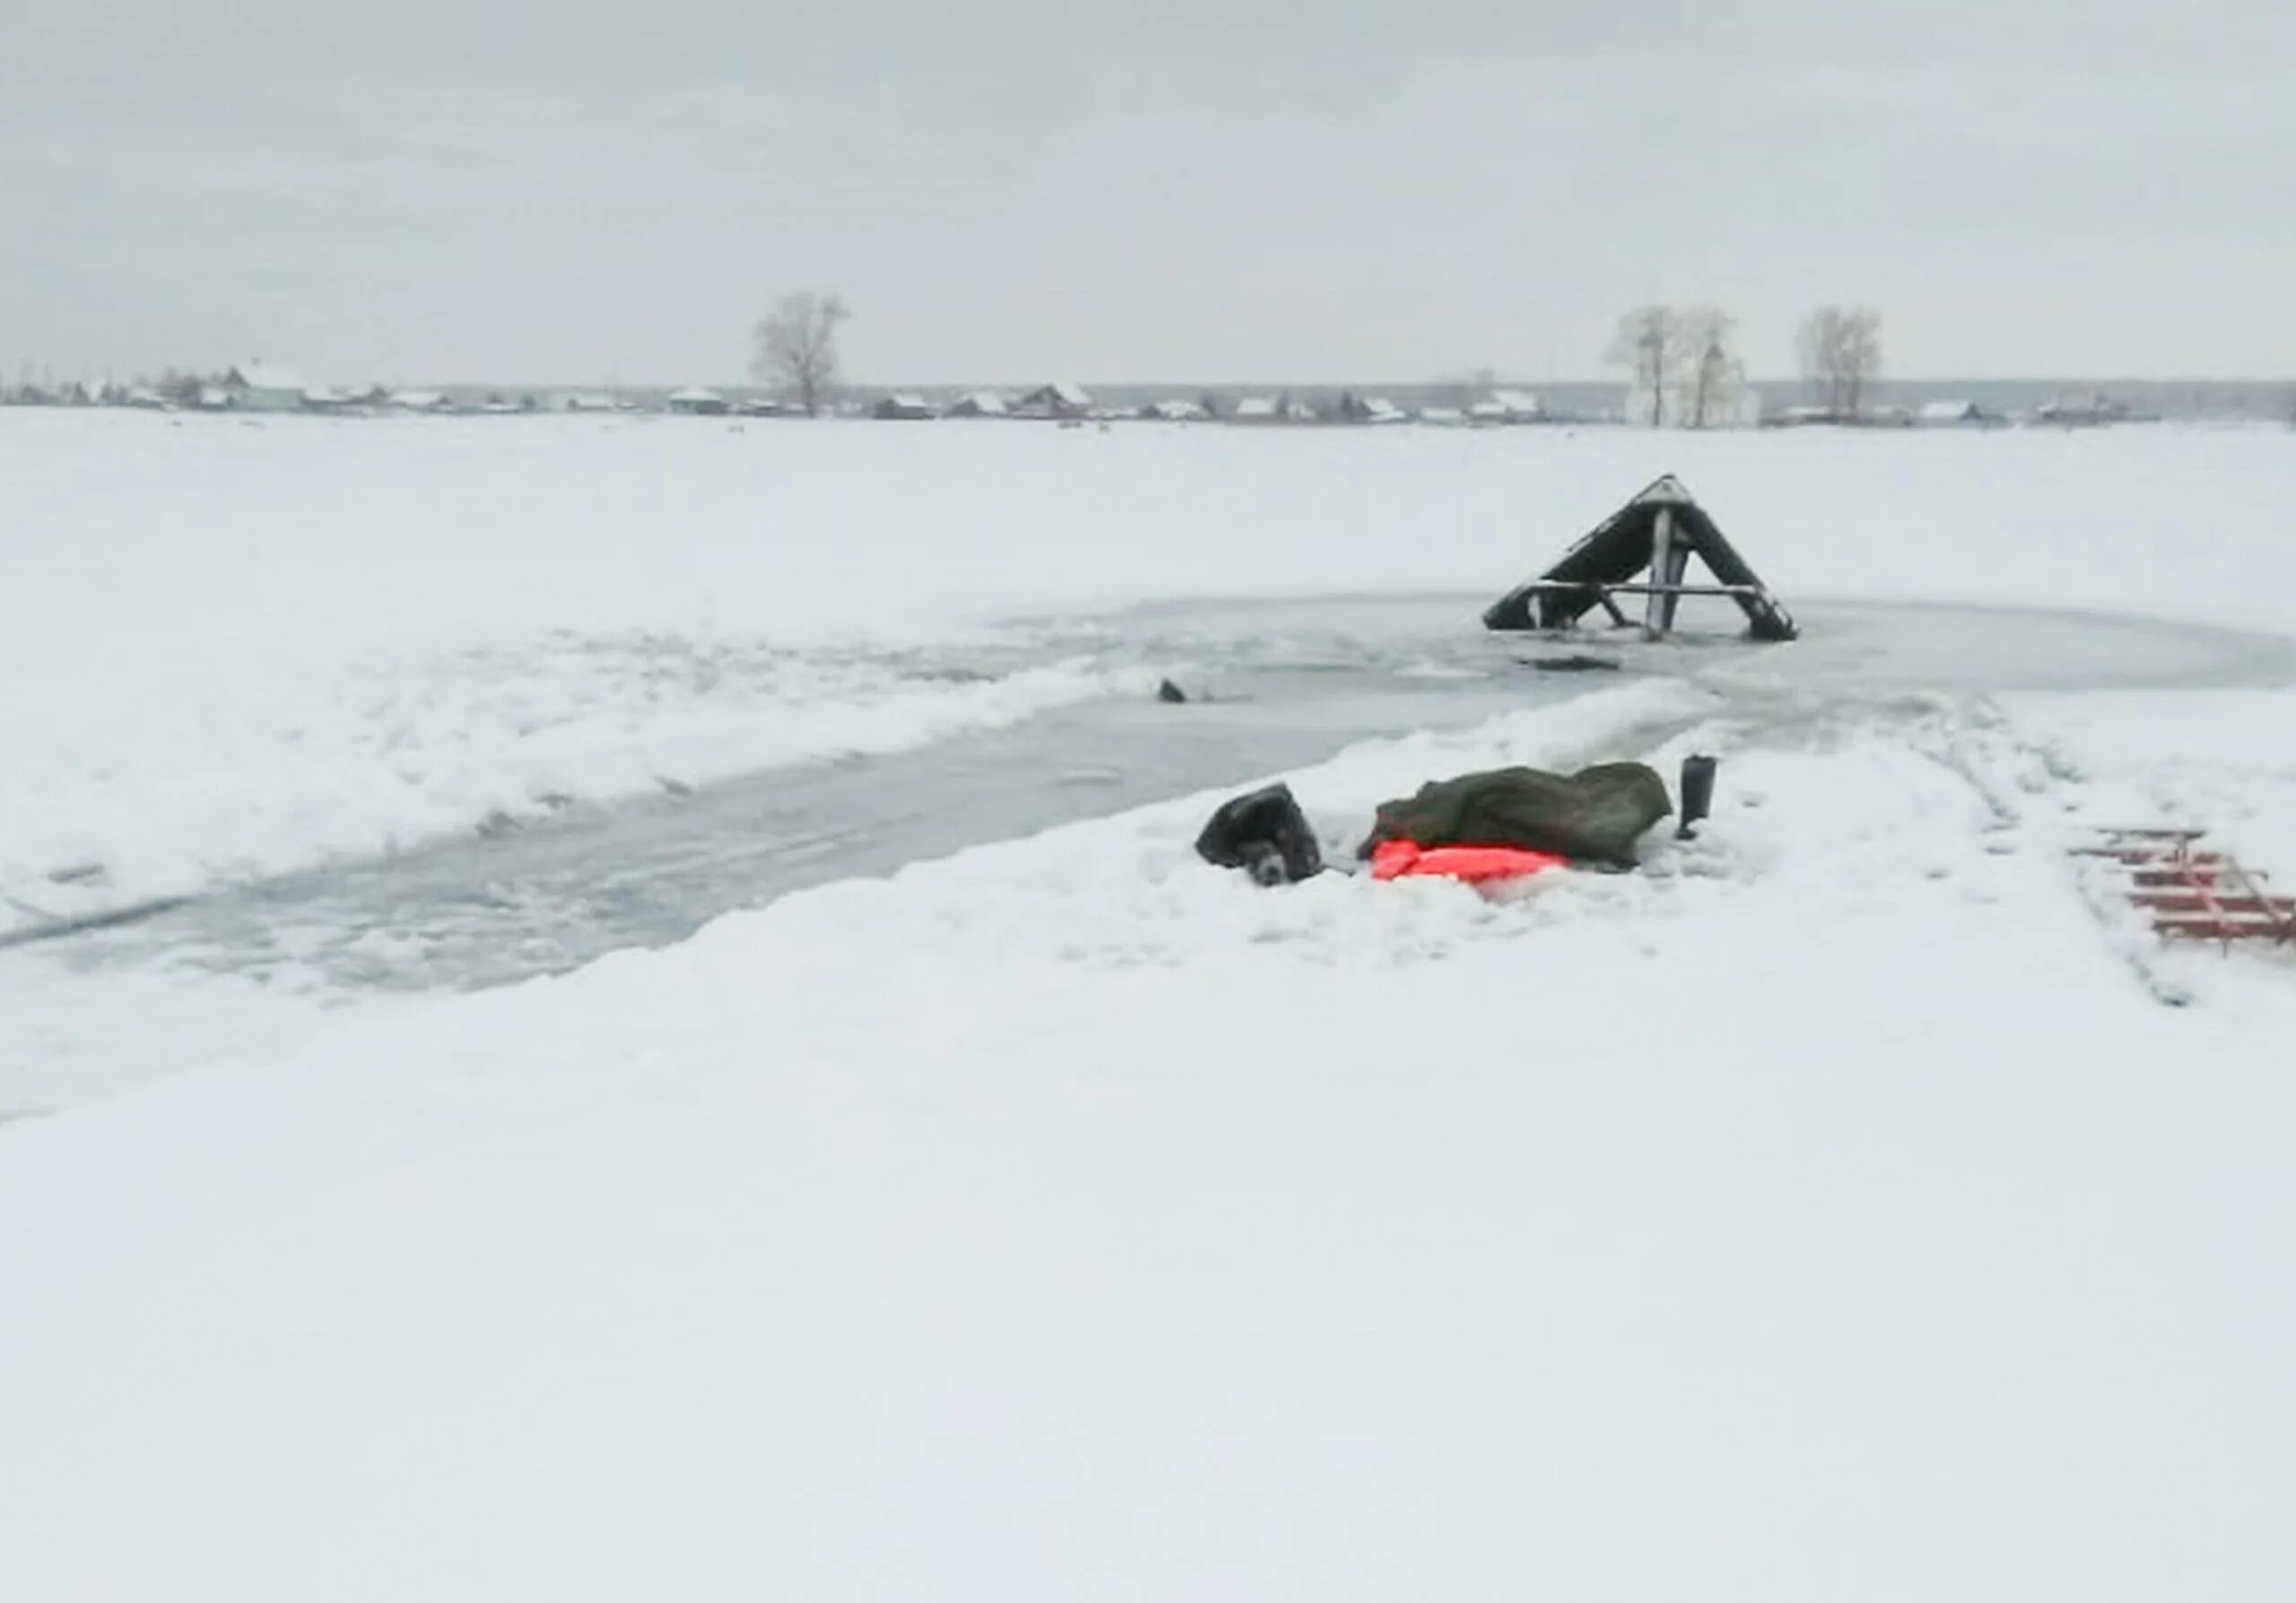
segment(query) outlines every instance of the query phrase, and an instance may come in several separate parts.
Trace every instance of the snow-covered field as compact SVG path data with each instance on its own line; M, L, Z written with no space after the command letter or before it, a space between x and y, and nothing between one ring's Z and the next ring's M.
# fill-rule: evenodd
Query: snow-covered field
M2296 602L2270 582L2296 449L2286 431L2149 430L2093 434L1651 436L1622 431L1253 432L1140 426L1100 431L951 424L919 430L670 420L241 420L16 411L0 414L0 928L544 810L570 797L622 796L844 751L884 751L1008 720L1061 701L1139 688L1071 662L957 680L887 649L1012 642L983 623L1162 596L1499 587L1527 574L1660 470L1680 471L1786 594L2040 601L2285 625Z
M2065 854L2092 826L2191 816L2296 879L2296 700L2283 685L2002 696L1896 692L1816 721L1767 725L1709 676L1641 679L1474 730L1367 745L1288 778L1335 839L1426 776L1500 762L1724 754L1716 822L1631 876L1563 876L1513 901L1336 877L1267 893L1195 864L1196 797L809 893L557 980L398 1008L0 1133L0 1591L39 1599L973 1598L2282 1599L2296 1589L2295 1208L2296 964L2155 946ZM46 599L5 597L9 765L0 858L39 871L14 842L26 798L118 797L83 850L192 881L217 866L168 832L170 787L211 737L250 807L307 762L351 792L389 764L351 686L376 663L465 686L466 652L510 664L630 775L648 770L652 721L570 698L552 639L674 639L683 653L928 646L991 619L1167 594L1490 584L1519 576L1658 470L1680 471L1781 592L2075 602L2296 630L2296 549L2276 527L2296 436L2166 431L2067 436L1317 435L562 424L231 427L0 417L0 515ZM441 694L425 797L525 795L535 760L462 689ZM716 716L716 685L677 692L670 718ZM285 736L287 716L336 732L316 755ZM744 702L766 724L804 710L765 688ZM352 842L280 828L282 858Z

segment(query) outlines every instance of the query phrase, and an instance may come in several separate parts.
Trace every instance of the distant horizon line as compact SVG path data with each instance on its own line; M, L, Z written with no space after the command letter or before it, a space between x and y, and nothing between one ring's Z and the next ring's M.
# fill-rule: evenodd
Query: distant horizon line
M1411 379L1257 379L1043 378L1021 380L856 379L835 383L839 392L1026 391L1060 381L1115 390L1163 389L1184 393L1472 389L1630 389L1634 380L1625 377L1528 378L1499 373ZM2191 374L2155 376L2123 372L2104 374L2019 374L2007 376L1881 374L1867 382L1871 389L1958 386L2047 387L2091 389L2118 386L2153 388L2203 388L2256 390L2296 389L2296 374L2260 377ZM368 379L362 382L402 388L579 391L584 390L664 391L699 386L724 391L775 393L788 386L749 379L637 379L590 376L578 379ZM0 369L0 389L23 382L29 371L45 384L133 384L152 382L174 368L122 370L108 365L97 374L28 362L16 365L14 378ZM1757 388L1798 388L1821 382L1803 375L1746 376L1742 382ZM298 362L253 358L207 371L219 374L236 365L276 365L309 379L313 370ZM324 379L316 381L340 388L347 381Z
M1192 379L1039 378L1024 380L840 379L832 387L841 392L1027 391L1057 382L1074 383L1088 389L1166 389L1181 393L1210 392L1354 391L1509 388L1535 391L1544 388L1627 389L1633 384L1628 378L1530 379L1500 375L1493 378L1456 377L1403 379ZM2027 375L1987 377L1883 375L1868 381L1870 388L1886 389L1898 386L2051 386L2086 388L2116 386L2158 388L2200 387L2256 389L2296 388L2296 375L2244 378L2202 375L2143 376ZM557 380L426 379L410 382L434 388L666 390L695 386L729 391L778 392L789 386L746 379L721 380L683 379L673 380L587 379ZM1822 382L1805 376L1749 377L1743 381L1754 388L1801 387Z

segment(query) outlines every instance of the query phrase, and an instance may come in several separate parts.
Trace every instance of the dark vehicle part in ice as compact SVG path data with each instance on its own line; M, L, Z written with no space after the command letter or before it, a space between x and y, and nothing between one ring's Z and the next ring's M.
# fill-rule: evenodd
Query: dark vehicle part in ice
M1538 671L1571 673L1619 670L1622 666L1617 658L1598 657L1586 654L1572 654L1564 656L1519 659Z
M1484 611L1483 622L1493 632L1569 629L1598 605L1620 628L1631 625L1614 597L1623 595L1644 597L1643 632L1652 640L1671 634L1683 596L1727 596L1747 615L1750 637L1763 641L1791 641L1798 632L1792 619L1707 513L1672 475L1657 479L1575 544L1539 577L1518 587ZM1699 556L1717 581L1704 586L1684 582L1691 555ZM1647 570L1651 577L1645 582L1633 582Z

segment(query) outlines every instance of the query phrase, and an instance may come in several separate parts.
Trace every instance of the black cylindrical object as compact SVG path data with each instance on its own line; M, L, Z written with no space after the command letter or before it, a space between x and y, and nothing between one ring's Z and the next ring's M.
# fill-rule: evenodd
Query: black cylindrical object
M1693 754L1684 758L1680 773L1680 823L1676 832L1676 839L1693 838L1695 825L1708 817L1710 812L1718 759L1709 755Z

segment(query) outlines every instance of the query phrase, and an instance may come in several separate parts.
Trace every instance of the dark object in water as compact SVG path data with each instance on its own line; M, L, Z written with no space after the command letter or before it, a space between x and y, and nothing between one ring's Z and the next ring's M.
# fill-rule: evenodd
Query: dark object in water
M1302 881L1321 872L1324 866L1318 841L1287 785L1278 783L1231 799L1216 810L1195 842L1197 854L1214 867L1246 869L1258 884L1269 885Z
M1620 762L1597 765L1567 776L1524 767L1474 772L1426 784L1413 797L1380 804L1372 833L1358 853L1368 858L1382 841L1405 840L1424 848L1452 846L1511 847L1624 867L1635 866L1635 841L1672 809L1663 780L1645 763Z
M1653 640L1673 633L1679 601L1684 596L1727 597L1746 614L1749 636L1761 641L1795 640L1796 623L1706 511L1676 479L1661 476L1570 548L1540 576L1516 588L1484 611L1483 623L1493 631L1553 630L1571 627L1598 607L1619 627L1631 623L1618 597L1639 597L1643 605L1642 631ZM1689 559L1699 556L1716 581L1705 584L1686 583Z
M1567 656L1523 659L1530 666L1541 671L1561 672L1617 671L1622 666L1618 659L1582 654L1572 654Z
M1157 699L1160 702L1169 704L1185 704L1189 699L1186 693L1170 678L1161 680L1157 692Z
M1679 840L1694 839L1695 825L1709 816L1718 761L1710 755L1692 754L1685 758L1682 765L1680 780L1680 822L1674 836Z

